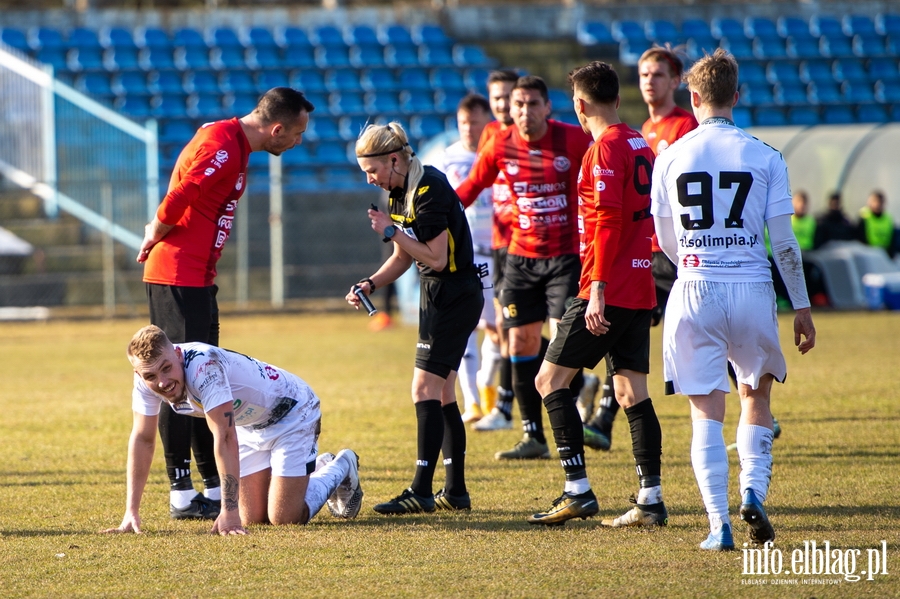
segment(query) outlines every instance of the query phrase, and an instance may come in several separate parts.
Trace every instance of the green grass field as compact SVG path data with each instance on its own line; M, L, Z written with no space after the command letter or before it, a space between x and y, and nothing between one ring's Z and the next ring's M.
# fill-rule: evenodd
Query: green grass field
M775 443L775 471L767 507L776 530L785 570L807 540L861 553L855 571L867 570L867 551L887 542L887 572L852 583L833 575L743 575L743 552L707 554L696 547L706 534L706 521L689 460L690 426L686 399L663 396L660 330L654 328L651 390L664 433L663 485L670 516L669 527L656 530L612 530L599 527L599 517L548 530L527 525L525 515L548 506L561 490L564 479L557 460L510 464L493 461L493 452L513 445L520 432L470 433L467 463L473 511L390 518L375 514L370 507L397 494L410 482L415 460L415 420L409 394L415 338L415 328L399 326L377 334L368 331L366 317L349 311L345 314L250 316L224 315L221 344L286 368L306 379L323 400L322 452L350 446L360 454L365 503L357 521L338 521L324 510L306 527L254 527L248 537L211 537L206 523L169 521L164 463L159 448L141 513L146 534L105 536L96 531L119 524L124 510L126 445L131 423L130 398L131 374L123 348L142 320L0 324L0 579L1 597L718 597L900 597L900 510L896 480L900 441L900 314L815 314L819 345L805 357L792 350L791 318L780 319L790 374L786 385L775 385L773 406L785 432ZM610 453L588 453L589 475L605 516L623 513L637 487L626 420L619 416ZM738 400L731 394L725 438L733 438ZM731 453L731 508L737 508L737 456ZM744 527L735 516L736 542L744 542Z

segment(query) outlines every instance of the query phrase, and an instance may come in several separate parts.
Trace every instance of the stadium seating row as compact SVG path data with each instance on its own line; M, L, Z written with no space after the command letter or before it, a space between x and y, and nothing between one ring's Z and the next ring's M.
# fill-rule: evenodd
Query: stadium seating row
M747 106L739 106L734 109L735 124L742 127L757 126L784 126L788 125L809 126L824 124L835 125L859 123L881 123L900 121L900 103L892 105L862 104L854 106L843 104L818 107L814 106L798 106L790 107L768 106L751 108Z
M823 81L806 84L777 83L771 86L766 83L752 85L743 83L740 88L741 95L740 106L796 105L863 104L870 103L891 104L900 102L900 82L896 81L883 82L879 81L873 85L867 82L846 82L840 83Z

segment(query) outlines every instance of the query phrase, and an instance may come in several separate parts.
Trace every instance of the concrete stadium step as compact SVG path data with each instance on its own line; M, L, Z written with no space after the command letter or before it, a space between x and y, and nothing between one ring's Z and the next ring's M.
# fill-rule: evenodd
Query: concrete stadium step
M40 218L19 219L5 223L4 227L26 241L37 247L60 245L76 245L83 242L82 224L76 219L68 215L60 215L59 219L52 220Z

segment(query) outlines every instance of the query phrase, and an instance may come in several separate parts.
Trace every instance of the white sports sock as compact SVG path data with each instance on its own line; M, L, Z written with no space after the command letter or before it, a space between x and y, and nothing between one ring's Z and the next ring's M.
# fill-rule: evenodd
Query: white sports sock
M581 494L590 491L591 487L587 477L573 481L565 481L564 492L571 494Z
M662 502L661 485L645 488L640 488L637 497L637 503L643 505L650 505Z
M177 509L184 509L188 507L191 501L197 494L193 488L189 490L170 490L170 504Z
M320 469L314 472L310 477L305 497L306 503L309 509L309 516L310 520L319 512L327 500L349 473L350 465L347 458L335 459Z
M692 421L692 430L691 459L695 475L711 524L718 520L728 522L728 459L723 434L723 423L712 420L701 419Z
M203 493L206 498L215 501L221 501L221 487L214 487L212 488L206 488Z
M477 386L478 358L477 331L473 331L468 340L465 352L462 358L458 372L458 377L464 400L464 404L466 408L473 405L480 405L480 398Z
M760 502L764 502L767 496L772 470L773 457L771 452L774 435L771 429L757 425L738 425L736 435L737 449L740 460L741 470L739 478L741 495L748 489L752 489Z
M478 387L487 387L492 385L497 373L502 357L500 353L500 347L492 341L489 335L485 334L484 338L481 345L481 363L476 377Z

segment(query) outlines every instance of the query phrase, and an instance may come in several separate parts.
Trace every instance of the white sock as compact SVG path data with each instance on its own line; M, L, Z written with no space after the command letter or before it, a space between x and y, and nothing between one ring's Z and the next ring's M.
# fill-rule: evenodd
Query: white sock
M214 487L212 488L206 488L203 493L206 498L215 501L221 501L221 487Z
M195 497L197 493L193 488L189 490L170 490L170 504L177 509L185 509L190 505L190 501Z
M692 421L693 430L691 448L691 459L698 486L712 526L714 521L728 521L728 459L723 434L723 423L712 420L701 419Z
M326 465L335 459L335 455L330 453L321 453L316 458L314 471L318 471Z
M335 459L320 469L314 472L310 477L305 497L306 503L308 507L310 520L316 515L339 485L348 476L350 465L342 455L341 459Z
M477 331L473 331L468 340L465 352L462 358L458 372L458 377L464 400L464 404L466 408L473 405L480 405L480 398L477 385L478 360Z
M637 503L643 505L650 505L662 502L661 485L645 488L640 488L637 497Z
M496 376L502 358L500 352L500 347L492 341L489 335L485 334L480 350L481 352L481 363L477 375L477 385L480 387L486 387L491 386Z
M589 491L591 488L587 477L573 481L566 480L564 488L564 492L571 494L581 494Z
M740 460L741 470L739 478L741 495L748 489L752 489L760 502L764 502L767 496L772 470L773 457L771 452L774 436L772 429L757 425L739 425L736 434L737 449Z

